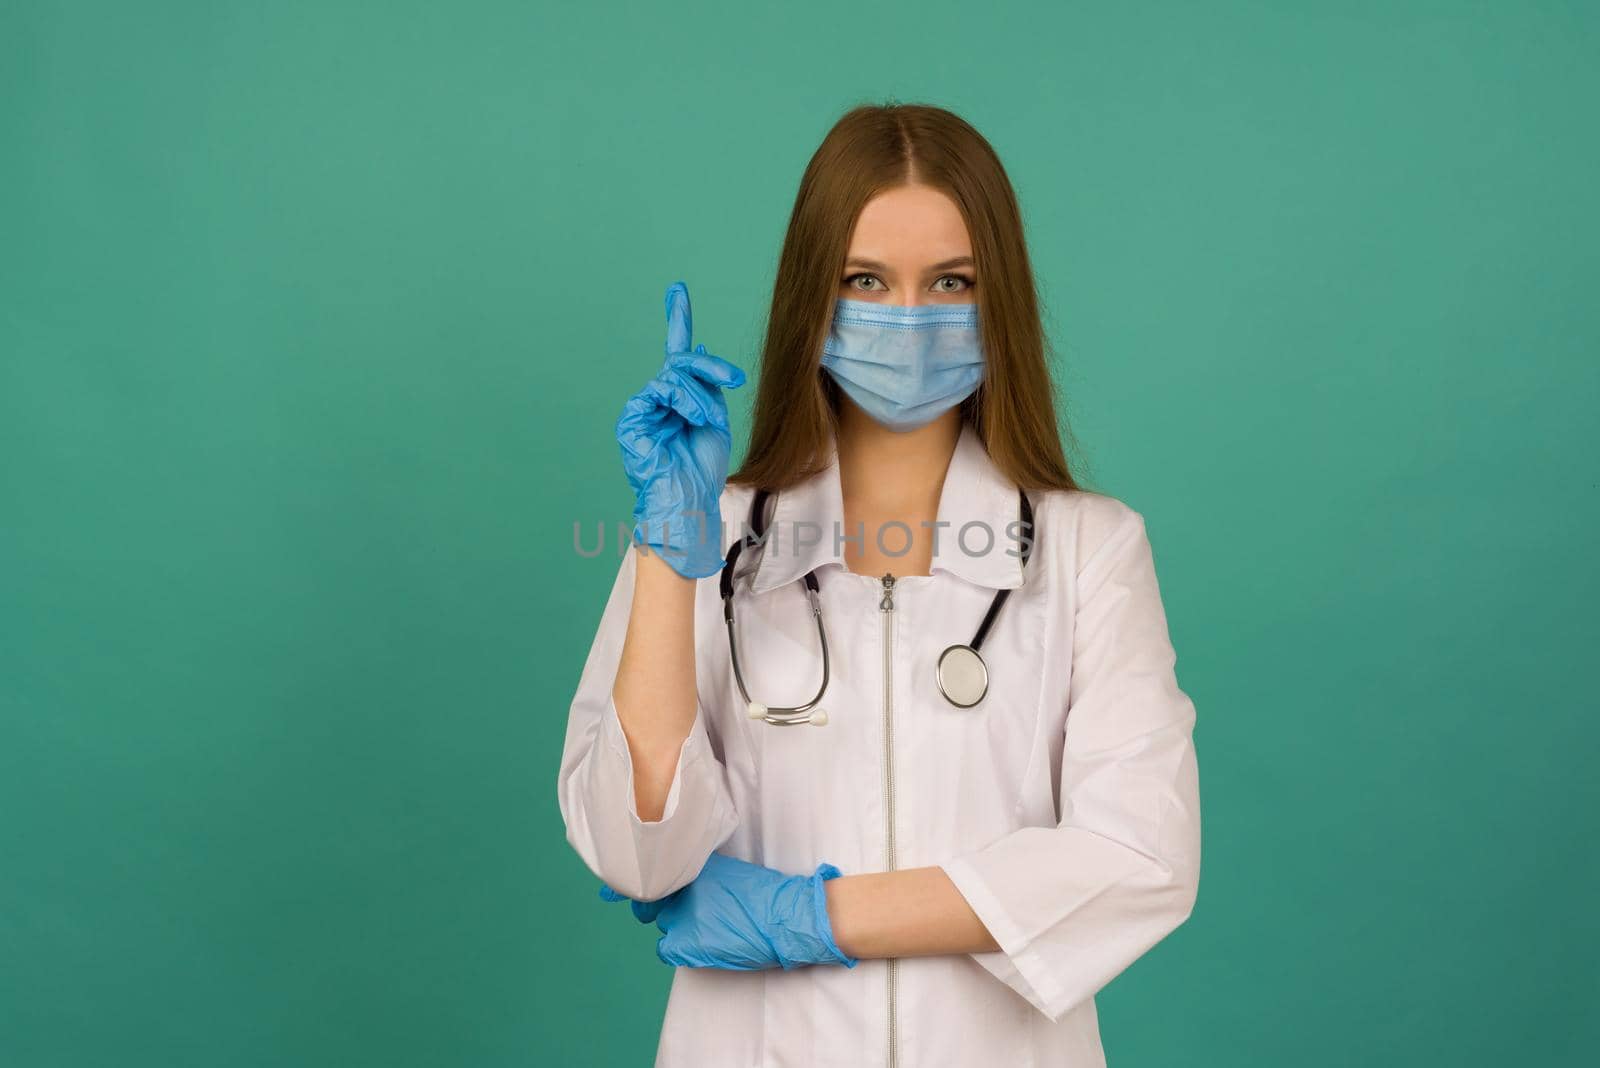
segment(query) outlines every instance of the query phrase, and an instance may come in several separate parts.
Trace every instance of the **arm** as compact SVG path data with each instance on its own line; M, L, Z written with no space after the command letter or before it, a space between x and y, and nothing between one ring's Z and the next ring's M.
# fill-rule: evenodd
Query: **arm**
M988 952L1000 947L942 868L926 867L879 873L844 876L826 882L827 911L837 945L847 955L862 959Z
M614 694L635 605L653 612L661 606L650 601L635 578L645 561L660 561L630 547L621 563L571 706L558 783L558 798L569 842L599 879L630 897L651 901L690 883L715 848L731 834L738 821L723 766L713 751L693 685L693 662L678 669L690 679L687 714L680 702L667 714L684 718L657 734L640 745L642 758L638 767ZM630 692L628 708L642 724L654 723L656 709L649 691ZM687 631L692 644L692 599L695 582L681 579L691 599L679 628ZM649 657L663 655L660 649L645 643L634 650L647 670ZM683 731L674 745L668 738L677 730Z
M1060 772L1060 821L1056 827L1024 827L979 850L943 863L943 869L998 944L998 952L977 953L974 959L1054 1021L1090 997L1190 916L1196 899L1201 862L1197 759L1192 739L1195 706L1177 685L1173 652L1142 516L1124 505L1109 535L1089 554L1077 577L1072 676Z
M723 767L711 748L695 683L695 603L698 581L722 568L719 499L726 477L731 437L722 389L740 386L744 372L699 345L690 351L692 332L687 286L680 282L667 287L666 359L658 373L624 405L616 427L624 471L635 494L633 542L650 550L627 550L572 704L559 781L559 799L569 841L598 876L614 890L644 901L663 897L689 883L738 822Z
M683 746L695 721L697 707L693 616L696 582L678 575L658 554L651 553L636 560L636 579L621 657L611 694L633 763L635 805L642 821L653 822L661 820Z

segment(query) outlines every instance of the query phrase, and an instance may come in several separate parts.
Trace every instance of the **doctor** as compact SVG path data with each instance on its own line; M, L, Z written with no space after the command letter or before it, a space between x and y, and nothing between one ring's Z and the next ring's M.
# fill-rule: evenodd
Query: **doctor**
M805 173L780 262L745 463L728 475L731 438L723 390L742 385L743 372L693 342L688 294L680 282L667 290L667 361L617 423L625 469L636 494L634 547L625 553L571 706L558 797L571 844L610 891L663 930L657 953L676 969L657 1054L657 1065L1104 1065L1093 995L1191 914L1199 878L1200 826L1193 704L1180 688L1145 523L1133 508L1075 484L1060 446L1036 298L1014 194L994 152L975 129L941 108L895 105L853 109L831 131ZM939 660L952 645L978 646L975 672L952 682ZM731 553L746 528L763 532Z

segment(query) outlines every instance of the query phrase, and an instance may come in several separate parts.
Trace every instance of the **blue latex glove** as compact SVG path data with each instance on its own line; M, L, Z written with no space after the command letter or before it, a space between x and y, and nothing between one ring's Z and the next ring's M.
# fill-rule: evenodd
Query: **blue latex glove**
M656 956L669 965L737 970L788 969L810 964L842 964L853 968L859 961L844 954L835 943L826 907L825 882L840 875L838 868L822 863L812 876L792 876L714 852L694 882L655 902L632 902L633 913L643 923L655 922L664 935L657 941ZM608 901L631 900L603 885L599 896Z
M719 499L727 478L731 441L727 409L721 388L736 388L746 381L743 370L697 345L691 353L691 311L686 285L680 281L668 287L665 300L667 319L666 359L658 374L627 402L615 427L626 475L635 495L633 542L659 553L680 576L698 579L718 572L724 564Z

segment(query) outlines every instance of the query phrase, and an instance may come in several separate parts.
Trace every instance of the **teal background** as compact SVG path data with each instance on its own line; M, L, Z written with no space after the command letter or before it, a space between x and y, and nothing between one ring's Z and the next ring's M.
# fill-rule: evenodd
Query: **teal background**
M18 3L0 7L0 1056L6 1066L648 1064L669 981L644 927L594 899L595 882L565 843L554 788L567 706L617 562L574 555L572 522L623 521L631 504L610 433L619 406L660 361L664 286L687 280L698 342L751 368L788 211L806 158L844 108L891 97L953 107L991 138L1019 189L1069 412L1093 485L1147 516L1185 689L1196 699L1206 846L1195 916L1104 991L1099 1013L1113 1065L1581 1064L1600 1042L1595 564L1600 353L1596 208L1600 17L1591 4L1511 3L741 5ZM749 388L733 396L736 436L748 429Z

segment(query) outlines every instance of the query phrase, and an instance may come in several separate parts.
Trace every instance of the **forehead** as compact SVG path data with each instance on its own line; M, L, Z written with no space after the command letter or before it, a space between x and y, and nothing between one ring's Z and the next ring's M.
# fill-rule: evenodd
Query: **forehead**
M850 239L849 255L872 259L891 265L914 267L971 254L970 236L957 204L943 191L922 185L912 185L886 190L869 200L860 213Z

